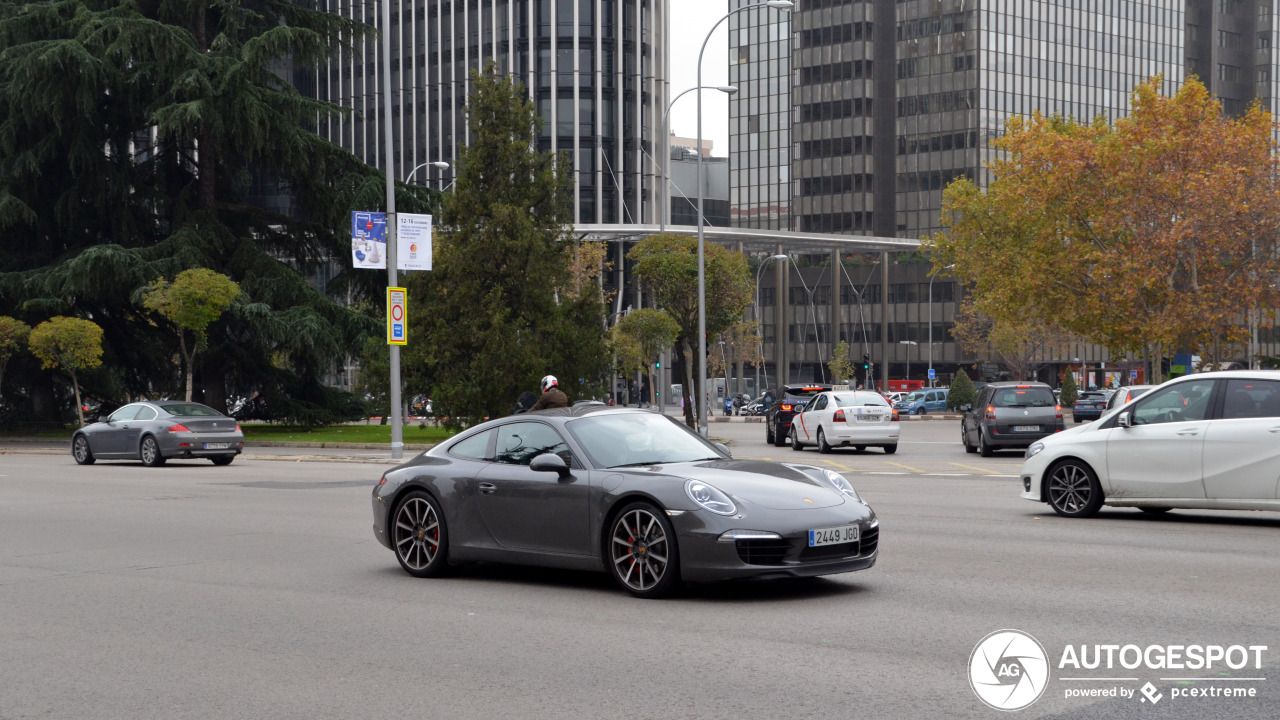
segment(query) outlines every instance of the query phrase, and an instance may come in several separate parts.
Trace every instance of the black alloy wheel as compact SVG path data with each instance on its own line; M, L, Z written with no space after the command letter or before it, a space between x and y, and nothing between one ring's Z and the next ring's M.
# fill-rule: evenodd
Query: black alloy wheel
M395 554L403 569L409 574L419 578L438 577L448 569L447 560L448 536L438 503L427 492L415 491L405 496L394 513L391 533Z
M620 587L636 597L650 599L668 595L677 587L679 572L679 556L675 532L664 512L647 502L638 502L627 505L614 519L608 539L609 549L607 553L611 573Z
M143 464L148 467L157 467L163 465L166 460L161 453L157 440L152 436L148 435L143 438L140 447L140 457Z
M1095 515L1103 504L1104 498L1096 475L1089 466L1078 460L1066 460L1054 466L1048 473L1048 499L1055 512L1065 517L1081 518Z
M828 454L832 452L832 446L826 441L824 430L820 427L817 432L818 451L822 454Z
M83 465L90 465L94 463L95 459L92 453L86 435L78 435L73 439L72 448L73 457L78 464Z

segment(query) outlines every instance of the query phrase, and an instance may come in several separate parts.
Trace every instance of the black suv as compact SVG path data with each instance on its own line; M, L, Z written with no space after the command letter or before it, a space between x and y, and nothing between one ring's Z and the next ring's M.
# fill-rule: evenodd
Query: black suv
M831 390L831 384L806 384L804 385L783 385L775 400L765 411L766 441L780 447L786 444L793 416L799 414L810 399L823 392Z

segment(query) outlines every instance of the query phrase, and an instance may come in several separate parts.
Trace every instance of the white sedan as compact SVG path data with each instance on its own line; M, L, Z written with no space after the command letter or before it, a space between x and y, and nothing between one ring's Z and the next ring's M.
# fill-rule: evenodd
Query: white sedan
M879 393L868 391L829 391L818 395L806 405L804 411L792 419L789 436L793 450L801 450L807 445L816 445L821 453L827 453L837 446L843 447L852 446L860 452L871 446L883 448L886 454L896 453L901 425L899 415Z
M1021 473L1024 499L1049 503L1059 515L1088 518L1104 506L1135 507L1149 513L1162 513L1174 508L1241 510L1280 510L1280 371L1233 371L1190 375L1156 387L1135 400L1105 414L1096 422L1053 435L1029 446Z

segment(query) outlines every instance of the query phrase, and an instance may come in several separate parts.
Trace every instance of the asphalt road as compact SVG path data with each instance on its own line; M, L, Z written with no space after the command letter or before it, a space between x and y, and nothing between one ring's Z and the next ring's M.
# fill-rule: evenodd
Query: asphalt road
M997 629L1014 628L1033 634L1047 650L1054 668L1045 693L1022 717L1276 718L1280 683L1271 668L1248 672L1266 681L1213 680L1182 687L1159 679L1170 671L1132 671L1142 682L1067 682L1055 665L1066 644L1267 644L1266 665L1280 659L1280 514L1176 512L1159 519L1120 509L1086 521L1063 520L1017 497L1018 454L985 459L962 452L953 422L906 423L899 453L829 454L764 446L762 425L713 424L711 434L732 440L735 455L823 463L845 472L882 518L881 561L869 571L817 580L695 586L676 600L639 602L617 591L608 576L489 565L466 567L454 578L422 581L407 576L370 534L369 491L381 468L374 463L299 462L255 452L222 469L205 462L175 462L156 470L124 462L77 467L68 455L0 454L0 718L616 718L1003 717L980 703L968 685L967 665L976 642ZM1136 688L1149 679L1164 692L1157 707L1137 700L1064 698L1068 688ZM1254 686L1254 700L1175 699L1172 688Z

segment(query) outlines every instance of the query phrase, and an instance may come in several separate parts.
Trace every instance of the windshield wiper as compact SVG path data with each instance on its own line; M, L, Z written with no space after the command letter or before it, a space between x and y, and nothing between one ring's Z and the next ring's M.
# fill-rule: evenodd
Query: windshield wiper
M660 461L644 461L640 462L629 463L612 466L609 469L623 468L645 466L660 464Z

